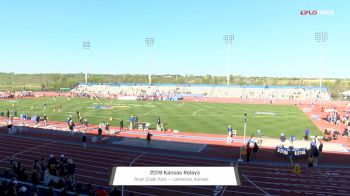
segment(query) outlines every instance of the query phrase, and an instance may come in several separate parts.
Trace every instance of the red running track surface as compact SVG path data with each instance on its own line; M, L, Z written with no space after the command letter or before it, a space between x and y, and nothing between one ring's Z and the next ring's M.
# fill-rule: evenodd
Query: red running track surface
M136 147L129 148L124 146L112 145L107 142L93 144L89 143L87 149L83 149L80 143L80 136L76 135L53 134L45 132L39 133L32 133L17 135L7 135L6 131L3 127L0 133L1 144L0 147L0 170L4 171L9 165L8 159L11 155L15 155L28 170L31 167L35 159L46 158L52 153L57 157L62 154L73 159L77 166L76 173L76 181L84 183L91 183L98 186L104 186L108 187L109 175L110 169L115 166L129 166L132 162L134 166L224 166L236 164L235 160L232 155L222 156L216 156L212 154L206 154L205 149L203 153L194 153L174 152L150 149L134 148ZM257 163L239 163L238 166L241 177L242 186L235 187L231 186L142 186L124 187L126 194L131 193L135 195L245 195L350 195L350 168L340 168L332 166L319 167L314 169L308 169L302 166L302 175L293 175L291 166L255 162ZM221 150L224 154L230 152L226 149L217 147L217 153ZM215 151L216 146L208 146L209 150Z

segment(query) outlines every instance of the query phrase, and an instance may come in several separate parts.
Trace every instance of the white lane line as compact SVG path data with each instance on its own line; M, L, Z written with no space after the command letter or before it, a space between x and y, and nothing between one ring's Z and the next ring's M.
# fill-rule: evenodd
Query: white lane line
M339 144L338 145L342 150L342 152L348 152L347 149L343 146L345 145Z
M147 153L143 153L141 154L132 161L129 166L130 168L132 166L134 162L142 156L146 154Z
M158 109L154 109L144 114L146 115L150 114L152 112L157 110Z
M147 153L143 153L141 154L134 159L130 164L129 167L131 167L135 161L141 157L142 156L146 154ZM122 186L121 193L122 191L122 196L124 196L124 186Z
M27 149L14 154L11 156L16 156L24 153L30 151L37 149L39 149L43 147L47 146L51 144L56 143L57 142L51 142L53 143L48 143L37 146L30 148ZM3 158L5 159L1 159L0 161L4 161L9 159L7 158Z
M207 145L208 144L203 144L197 151L197 152L201 152Z
M181 104L176 107L181 107L186 103L181 103Z
M211 108L209 107L205 107L207 108L202 108L197 110L194 112L193 112L192 116L195 116L197 112L207 109Z
M270 196L272 196L264 190L258 186L248 178L244 175L241 176L243 177L254 186L264 193L265 195Z
M223 196L225 191L226 191L227 186L225 186L222 192L221 196Z

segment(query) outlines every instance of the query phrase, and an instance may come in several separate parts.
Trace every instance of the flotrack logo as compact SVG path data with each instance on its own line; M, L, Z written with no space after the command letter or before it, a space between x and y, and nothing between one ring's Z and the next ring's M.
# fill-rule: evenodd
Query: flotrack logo
M325 15L327 16L334 15L335 12L332 10L301 10L300 13L300 15L304 15L302 16L309 15L314 16L321 15Z

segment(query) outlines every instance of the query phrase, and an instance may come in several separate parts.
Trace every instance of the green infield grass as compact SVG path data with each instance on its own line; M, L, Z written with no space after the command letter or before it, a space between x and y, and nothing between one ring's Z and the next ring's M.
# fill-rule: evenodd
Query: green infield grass
M58 97L55 99L51 97L42 98L31 98L12 100L0 100L0 111L5 113L8 108L12 115L15 108L18 114L25 113L29 115L43 115L45 112L50 120L61 121L65 121L69 115L72 115L74 122L78 121L76 113L79 110L82 116L88 119L89 124L97 124L103 121L109 122L113 126L119 126L120 119L124 119L124 127L127 127L130 115L137 115L140 122L147 122L151 123L151 127L155 127L156 117L160 116L161 122L165 124L165 128L176 130L183 132L191 132L221 134L227 134L227 126L231 125L234 129L238 131L238 135L243 135L244 119L244 113L247 112L247 135L251 135L260 129L264 136L277 138L283 132L286 136L295 135L297 139L301 139L305 129L310 129L311 135L320 135L320 132L306 116L306 115L295 106L291 105L262 105L248 104L214 103L188 102L154 101L128 101L106 100L100 100L85 98L72 98ZM47 103L47 109L43 110L44 103ZM58 111L60 105L62 110ZM109 120L112 116L112 121Z

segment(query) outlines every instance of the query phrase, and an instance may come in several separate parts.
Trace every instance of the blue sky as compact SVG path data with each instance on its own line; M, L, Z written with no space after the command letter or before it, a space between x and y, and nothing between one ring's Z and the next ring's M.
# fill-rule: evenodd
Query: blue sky
M88 63L88 72L117 74L124 73L148 73L146 48L144 38L151 36L155 38L155 43L152 49L152 74L188 74L203 75L207 74L226 75L226 47L223 40L223 34L233 33L235 37L232 47L230 73L235 75L252 76L262 76L317 77L321 74L326 77L349 78L350 54L350 1L344 0L208 0L76 0L21 0L0 0L0 72L33 73L41 72L75 73L84 72L84 63ZM314 41L314 32L327 31L330 39L324 44L324 67L320 69L320 44ZM302 16L298 13L303 9L332 10L336 13L331 16ZM87 51L82 50L82 42L87 40L91 41L91 49Z

